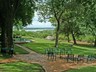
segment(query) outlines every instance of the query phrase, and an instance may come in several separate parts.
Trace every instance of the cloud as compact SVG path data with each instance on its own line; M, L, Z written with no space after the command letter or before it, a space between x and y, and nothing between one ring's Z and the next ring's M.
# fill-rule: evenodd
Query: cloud
M32 24L31 24L25 27L30 28L35 28L33 27L37 28L35 27L39 28L46 27L50 27L50 28L55 26L51 26L53 25L49 22L48 21L44 22L39 22L38 20L38 16L36 11L33 19Z
M42 23L38 21L33 21L32 24L28 25L27 28L31 28L32 26L32 28L37 27L41 27L39 28L44 27L53 27L51 23L49 22L45 22L47 23L43 22Z

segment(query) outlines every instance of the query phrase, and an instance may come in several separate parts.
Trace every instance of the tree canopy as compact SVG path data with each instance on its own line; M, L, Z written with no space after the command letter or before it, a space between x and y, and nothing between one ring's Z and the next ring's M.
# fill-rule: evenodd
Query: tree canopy
M0 0L0 14L1 22L0 20L1 28L1 48L2 46L1 51L2 53L5 47L7 49L4 51L9 50L10 52L10 48L11 48L15 47L13 45L13 25L16 24L22 23L20 24L25 25L26 25L30 23L31 23L32 19L34 15L34 13L36 6L35 8L36 4L36 1L34 0L6 0L8 1L4 0Z
M58 42L59 34L60 32L64 32L67 36L71 34L72 34L73 40L75 45L76 43L75 35L76 36L78 36L83 34L87 34L86 31L91 33L94 37L95 41L94 41L95 43L94 44L96 45L96 26L95 22L96 22L95 18L96 14L95 11L96 13L96 1L94 0L42 0L44 1L40 1L38 10L39 10L39 14L45 19L49 19L49 21L53 23L54 25L55 23L56 29L56 36L55 47L58 47ZM86 29L88 30L85 30Z

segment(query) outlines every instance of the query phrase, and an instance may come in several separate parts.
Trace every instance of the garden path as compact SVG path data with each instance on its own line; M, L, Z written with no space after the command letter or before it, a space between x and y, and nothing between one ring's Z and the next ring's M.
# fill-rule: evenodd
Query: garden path
M79 68L81 66L85 66L96 65L96 61L95 63L78 63L78 65L75 61L75 63L71 62L73 63L67 63L66 60L62 59L61 60L58 56L56 59L56 61L48 60L46 55L40 54L37 53L25 47L18 44L15 44L18 46L24 49L30 53L28 54L23 54L15 55L14 57L15 59L27 62L32 63L37 63L41 65L46 71L47 72L60 72L65 71L70 69Z

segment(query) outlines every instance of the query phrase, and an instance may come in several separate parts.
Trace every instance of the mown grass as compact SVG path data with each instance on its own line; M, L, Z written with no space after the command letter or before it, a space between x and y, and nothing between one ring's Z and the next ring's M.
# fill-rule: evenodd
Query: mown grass
M46 40L44 39L34 38L34 42L25 44L22 46L25 46L29 48L34 51L36 51L36 52L44 54L45 53L45 49L50 48L54 48L54 41ZM76 54L95 54L96 52L96 47L95 47L88 45L82 46L84 45L73 45L72 50L73 53ZM59 42L59 47L60 49L71 48L70 44L71 46L71 43L68 43L64 42L66 43L62 42L60 44Z
M25 50L19 47L18 48L15 44L14 49L14 54L27 54L30 53ZM6 59L11 57L8 55L2 56L1 52L0 55L0 60L3 60Z
M16 44L14 48L15 54L27 54L30 53L25 50L19 47L17 47Z
M87 67L83 67L78 69L74 69L66 71L62 71L65 72L96 72L96 66L89 66Z
M33 64L22 62L15 62L13 63L0 64L0 72L26 72L24 71L29 72L44 72L44 69L42 68L43 67L37 64Z
M34 38L34 42L29 43L25 44L21 44L24 46L25 46L38 53L44 54L45 53L45 49L49 48L53 48L54 46L53 41L51 41L43 39L38 38Z

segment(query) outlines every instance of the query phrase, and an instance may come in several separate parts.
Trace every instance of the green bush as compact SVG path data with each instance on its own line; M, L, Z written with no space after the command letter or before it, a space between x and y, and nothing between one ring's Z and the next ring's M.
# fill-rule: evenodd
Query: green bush
M50 36L54 35L54 32L53 31L49 31L45 30L47 31L42 31L32 32L20 31L14 31L13 36L19 35L20 36L25 36L28 37L26 36L31 37L35 38L33 37L38 38L44 38L50 35L52 35Z

